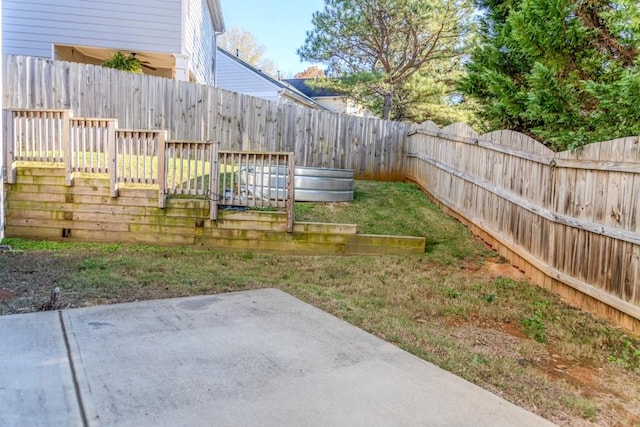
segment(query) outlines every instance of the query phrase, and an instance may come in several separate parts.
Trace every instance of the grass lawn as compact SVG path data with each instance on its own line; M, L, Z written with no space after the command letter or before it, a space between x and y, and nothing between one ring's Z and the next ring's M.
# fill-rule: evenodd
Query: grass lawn
M60 308L148 299L207 294L270 287L278 288L366 330L546 418L563 425L640 425L640 345L637 339L602 321L562 303L556 296L527 282L519 271L505 263L471 235L465 227L440 212L419 189L410 184L357 182L354 202L333 204L296 204L296 220L357 223L360 232L425 236L428 248L423 255L397 256L306 256L109 244L71 244L5 239L15 252L0 252L0 314L37 310L55 285L61 288Z

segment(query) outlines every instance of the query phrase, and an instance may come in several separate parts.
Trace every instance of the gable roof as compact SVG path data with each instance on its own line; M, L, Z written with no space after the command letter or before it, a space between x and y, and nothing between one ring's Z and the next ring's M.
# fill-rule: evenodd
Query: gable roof
M307 96L314 98L329 97L340 97L345 95L334 89L323 87L311 84L310 83L318 80L315 78L297 78L292 79L285 79L285 81L294 87L299 91Z
M273 78L247 62L220 47L217 47L218 53L223 55L227 58L232 60L237 64L241 66L246 70L250 72L252 77L255 79L268 84L281 96L283 96L299 104L312 108L324 110L328 110L328 109L300 91L293 87L283 82ZM225 89L223 85L219 86ZM219 71L221 69L217 67Z

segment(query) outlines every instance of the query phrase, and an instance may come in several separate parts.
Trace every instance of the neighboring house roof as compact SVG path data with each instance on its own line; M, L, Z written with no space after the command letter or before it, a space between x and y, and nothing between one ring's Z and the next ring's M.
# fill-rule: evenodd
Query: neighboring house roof
M334 89L318 86L312 83L318 80L315 78L295 78L293 79L285 79L285 81L302 93L309 97L313 98L330 97L340 97L344 96L344 94Z
M328 109L300 91L286 83L273 78L252 65L222 48L218 46L218 63L216 67L217 76L216 81L216 85L220 88L261 98L276 101L285 98L293 102L312 108L317 109L328 110Z

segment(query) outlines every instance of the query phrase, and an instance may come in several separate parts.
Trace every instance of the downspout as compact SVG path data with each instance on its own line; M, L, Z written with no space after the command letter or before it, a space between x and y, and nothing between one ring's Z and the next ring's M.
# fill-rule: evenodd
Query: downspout
M174 79L182 81L189 81L189 65L188 61L189 57L186 53L186 37L188 13L188 0L182 0L181 5L180 39L180 53L173 53L174 60L173 75Z
M5 210L4 201L5 197L4 192L4 177L5 173L4 144L9 142L4 141L5 137L3 130L2 137L0 141L0 242L4 239L5 217ZM4 129L3 124L3 101L4 97L3 88L3 73L2 36L2 32L0 31L0 129ZM0 29L2 28L2 9L0 6Z
M207 0L206 2L208 7L213 29L213 43L212 62L213 86L217 86L217 60L218 56L217 45L217 40L218 36L223 34L225 31L224 19L222 15L221 5L219 0Z
M213 37L213 58L212 56L213 65L212 63L213 85L215 87L217 87L217 57L218 53L217 48L217 40L218 36L224 34L224 31L216 31L214 28Z
M180 55L186 56L186 35L188 23L188 4L189 0L181 0L181 11L180 34Z

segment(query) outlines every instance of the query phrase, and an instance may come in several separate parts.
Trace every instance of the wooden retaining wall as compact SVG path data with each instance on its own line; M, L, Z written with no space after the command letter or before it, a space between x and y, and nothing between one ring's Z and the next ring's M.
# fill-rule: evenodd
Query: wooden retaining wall
M409 135L407 176L435 198L448 212L470 226L475 233L497 248L500 253L523 270L536 283L553 290L584 309L604 316L636 333L640 332L640 138L634 137L588 145L577 152L553 153L540 143L522 134L509 131L498 131L480 136L465 125L456 124L441 130L430 122Z
M244 212L220 211L217 222L210 220L209 201L203 200L168 198L164 208L158 208L158 189L122 187L117 198L111 197L108 175L76 176L73 187L65 186L65 170L62 165L58 167L17 167L15 184L5 184L7 211L5 236L62 241L74 241L178 245L241 250L275 251L299 254L392 254L425 253L425 239L421 237L358 235L354 224L295 223L292 233L287 233L287 214L283 212L248 211Z
M7 56L4 65L4 108L37 109L70 109L78 117L116 118L121 129L169 129L168 139L221 142L220 150L272 152L295 152L296 165L302 166L355 169L356 179L403 180L404 138L410 126L402 123L315 110L296 105L273 102L207 86L146 75L141 75L90 65L19 56Z

